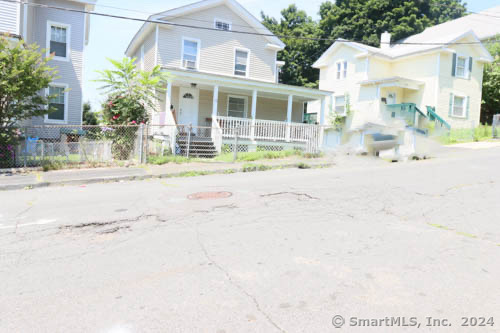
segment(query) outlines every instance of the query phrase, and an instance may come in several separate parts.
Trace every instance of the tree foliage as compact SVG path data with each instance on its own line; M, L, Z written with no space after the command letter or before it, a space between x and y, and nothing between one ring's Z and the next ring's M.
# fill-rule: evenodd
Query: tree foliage
M279 36L301 36L323 39L320 41L289 38L281 38L286 45L285 49L278 54L278 59L286 62L281 75L281 82L294 85L317 86L319 75L318 71L312 68L312 64L332 43L334 39L343 38L361 42L373 46L379 46L381 34L385 31L391 32L393 42L421 32L427 27L461 17L466 13L466 4L459 0L337 0L333 2L327 1L321 4L319 12L320 19L317 23L303 11L292 5L282 11L280 21L261 13L263 24L274 33Z
M48 65L50 57L44 58L36 45L25 46L23 41L14 42L6 36L0 35L0 167L10 167L13 163L15 156L14 148L21 134L14 126L20 121L55 111L48 107L48 97L39 93L49 86L50 82L56 78L57 71Z
M38 93L49 86L50 82L56 78L57 71L48 65L50 57L43 57L36 44L25 46L21 40L13 45L13 41L4 36L0 36L0 126L13 126L16 122L36 116L41 116L54 110L48 109L48 98L43 94Z
M92 111L92 108L90 103L89 102L85 102L83 105L83 125L97 125L98 123L98 118L95 112Z
M110 125L137 125L147 123L149 117L147 110L156 110L159 98L158 92L164 92L168 75L160 70L160 66L156 66L150 71L145 71L138 69L135 63L135 58L124 58L120 61L108 59L115 68L98 72L101 77L96 81L103 83L101 89L105 90L108 95L106 101L103 105L102 116L104 123ZM106 132L106 138L113 140L112 151L114 157L121 160L127 160L134 149L137 127L125 127L122 126L113 128Z
M320 55L317 40L286 38L281 38L286 45L285 49L278 53L278 60L285 61L285 65L281 68L280 81L284 83L301 86L317 87L318 81L316 70L311 67L316 59ZM263 24L277 36L299 36L315 38L319 38L321 33L316 22L302 10L298 10L296 6L293 4L280 12L282 16L279 22L275 19L261 13Z
M483 80L482 102L481 113L481 122L486 123L491 123L493 115L500 113L500 42L494 42L496 43L487 44L489 50L494 59L493 63L485 65ZM498 41L500 36L497 36L496 40Z
M116 60L108 59L114 68L97 72L102 76L96 81L104 84L101 87L108 95L107 99L103 106L103 120L108 124L120 125L144 123L148 121L147 109L156 110L159 92L164 92L168 75L160 70L160 66L156 66L150 71L145 71L138 69L135 63L136 59L123 58L121 62Z
M466 11L466 4L462 4L460 0L356 0L338 0L334 3L327 1L320 6L320 26L323 38L343 38L357 41L374 46L380 46L380 35L385 31L391 32L393 42L422 32L425 28L463 16Z

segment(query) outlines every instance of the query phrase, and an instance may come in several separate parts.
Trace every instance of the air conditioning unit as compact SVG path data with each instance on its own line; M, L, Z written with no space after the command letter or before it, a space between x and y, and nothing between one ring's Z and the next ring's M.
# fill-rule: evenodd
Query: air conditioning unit
M183 65L185 68L190 69L196 69L196 62L194 61L188 60L184 60Z

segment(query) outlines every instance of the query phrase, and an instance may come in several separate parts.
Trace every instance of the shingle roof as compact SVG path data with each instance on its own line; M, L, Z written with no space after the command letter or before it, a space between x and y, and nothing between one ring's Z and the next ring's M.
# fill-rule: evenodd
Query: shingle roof
M389 47L379 48L370 46L360 43L339 39L314 63L313 67L318 68L326 64L326 60L336 47L340 44L348 45L370 54L381 56L390 59L394 59L410 55L429 51L441 48L447 44L453 44L457 39L469 35L475 40L484 40L489 39L500 33L500 5L477 14L471 14L467 16L428 28L421 33L409 37L399 41ZM485 50L485 57L490 58L489 54ZM479 44L482 49L484 47Z

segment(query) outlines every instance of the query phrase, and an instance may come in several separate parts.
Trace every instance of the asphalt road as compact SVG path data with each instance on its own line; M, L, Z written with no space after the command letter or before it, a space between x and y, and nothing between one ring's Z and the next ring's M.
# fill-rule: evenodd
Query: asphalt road
M339 167L313 170L291 170L159 180L0 192L0 332L383 332L500 332L500 176L500 147L452 154L442 158L408 163L340 163ZM404 317L400 323L420 324L420 328L405 326L379 327L352 327L353 317L365 319ZM188 195L202 191L229 191L233 196L221 199L189 200ZM462 327L464 317L484 317L469 322L488 326ZM346 323L338 330L332 323L334 315L342 315ZM442 326L429 328L427 317L431 317Z

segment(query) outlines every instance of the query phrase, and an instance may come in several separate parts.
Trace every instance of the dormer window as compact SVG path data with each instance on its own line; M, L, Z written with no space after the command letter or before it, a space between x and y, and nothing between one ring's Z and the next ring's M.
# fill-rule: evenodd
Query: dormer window
M198 69L199 62L199 58L200 44L199 40L187 38L183 38L182 51L182 68L195 70Z
M231 29L231 22L226 21L217 19L216 18L214 22L215 29L227 31L230 31Z

